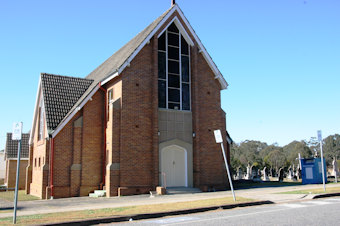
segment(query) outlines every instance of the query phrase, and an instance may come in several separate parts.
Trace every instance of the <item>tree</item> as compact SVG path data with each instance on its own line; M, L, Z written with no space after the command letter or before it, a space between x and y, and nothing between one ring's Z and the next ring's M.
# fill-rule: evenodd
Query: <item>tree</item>
M300 153L302 158L311 158L313 155L312 151L310 149L305 141L299 141L301 142L295 141L294 141L283 147L283 151L286 153L287 157L287 161L289 165L296 164L297 162L298 154Z
M336 135L331 135L324 139L323 142L323 148L324 156L326 160L327 165L331 165L334 157L335 157L338 159L340 159L340 135L338 134L334 134Z
M264 160L271 168L276 170L276 172L278 172L280 168L286 166L286 157L285 153L284 153L282 148L278 147L278 148L270 152L264 159Z

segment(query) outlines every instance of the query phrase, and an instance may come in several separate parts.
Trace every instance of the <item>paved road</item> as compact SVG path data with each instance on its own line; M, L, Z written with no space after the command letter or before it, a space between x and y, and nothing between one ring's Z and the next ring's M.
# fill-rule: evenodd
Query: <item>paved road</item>
M117 225L129 225L133 226L140 225L144 226L149 225L200 225L204 226L213 225L340 225L340 217L339 213L340 207L340 197L328 198L315 200L299 201L254 207L215 211L198 214L194 214L163 218L123 223ZM110 224L114 226L118 224Z

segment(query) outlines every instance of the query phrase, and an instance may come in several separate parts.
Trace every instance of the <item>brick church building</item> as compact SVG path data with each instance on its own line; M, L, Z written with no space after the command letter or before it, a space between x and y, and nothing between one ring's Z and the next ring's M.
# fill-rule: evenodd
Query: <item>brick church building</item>
M202 189L222 189L227 187L227 177L220 145L215 143L213 130L220 129L225 139L226 135L226 122L225 113L221 108L220 91L226 89L228 85L178 5L174 3L169 9L92 72L84 78L71 77L42 73L40 77L32 127L30 137L29 162L26 172L26 192L41 198L85 196L97 189L105 189L108 197L118 195L118 191L128 194L136 194L147 193L158 186L169 187L194 187ZM229 146L225 140L225 150Z

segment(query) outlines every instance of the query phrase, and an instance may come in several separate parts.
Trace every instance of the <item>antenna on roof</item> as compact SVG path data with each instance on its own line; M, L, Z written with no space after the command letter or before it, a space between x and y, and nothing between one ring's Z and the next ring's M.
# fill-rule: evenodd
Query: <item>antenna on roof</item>
M175 0L171 0L171 6L173 6L177 3L176 2Z

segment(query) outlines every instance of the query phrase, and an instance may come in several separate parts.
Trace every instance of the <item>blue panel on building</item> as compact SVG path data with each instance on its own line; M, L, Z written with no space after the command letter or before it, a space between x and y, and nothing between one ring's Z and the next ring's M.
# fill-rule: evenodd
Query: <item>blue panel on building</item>
M322 169L321 158L312 158L308 159L301 159L302 171L301 169L302 184L318 184L323 183L322 174ZM326 166L325 159L323 159L324 161L325 184L327 181Z

